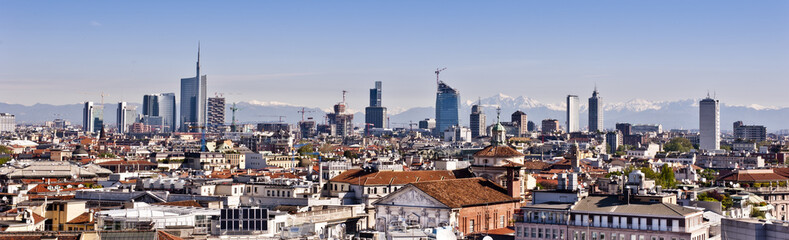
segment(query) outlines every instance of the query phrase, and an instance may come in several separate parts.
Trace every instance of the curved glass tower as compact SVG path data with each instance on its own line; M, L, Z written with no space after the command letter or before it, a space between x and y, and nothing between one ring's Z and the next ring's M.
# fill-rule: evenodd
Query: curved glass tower
M459 102L459 92L455 89L449 86L442 81L439 80L436 98L436 128L434 134L441 134L445 130L451 126L455 126L459 124L458 112Z

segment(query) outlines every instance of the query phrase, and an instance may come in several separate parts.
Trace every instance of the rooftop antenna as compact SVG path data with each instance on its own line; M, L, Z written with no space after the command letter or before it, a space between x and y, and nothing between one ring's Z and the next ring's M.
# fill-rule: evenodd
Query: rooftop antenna
M345 103L346 101L346 95L347 91L346 90L342 90L342 92L343 98L342 103Z
M482 106L481 103L481 97L478 96L478 106Z
M444 68L437 68L436 71L435 70L437 84L439 84L440 80L439 82L439 76L440 72L446 70L446 67L442 67Z
M707 93L707 98L710 98L710 94L709 89Z

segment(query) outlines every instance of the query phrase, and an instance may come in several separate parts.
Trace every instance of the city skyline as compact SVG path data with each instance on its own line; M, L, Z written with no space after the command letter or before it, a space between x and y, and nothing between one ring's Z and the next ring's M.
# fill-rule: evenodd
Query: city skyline
M140 95L152 92L176 92L179 86L176 80L190 70L194 43L202 41L206 74L211 76L213 85L208 92L226 93L229 102L250 101L279 102L307 106L325 106L335 91L348 90L349 108L359 111L364 107L369 81L388 82L385 100L393 113L399 108L432 106L432 69L438 66L448 66L441 78L463 93L470 100L499 93L518 96L523 95L549 102L561 102L564 94L585 94L595 83L607 93L606 102L624 102L631 99L662 101L689 98L707 90L714 91L729 104L787 107L786 103L772 101L770 96L789 86L784 80L789 74L788 65L787 2L767 2L759 5L703 1L668 7L659 4L635 3L606 6L577 2L570 4L548 3L510 3L506 6L460 3L449 7L452 11L432 11L430 7L354 4L297 6L281 3L272 4L252 3L219 8L216 18L202 19L162 10L169 6L134 5L117 7L99 4L94 8L82 8L86 3L64 4L42 9L37 3L12 3L0 13L0 27L5 34L0 40L0 88L20 94L2 94L0 102L30 105L37 103L59 104L83 102L107 91L107 102L136 102ZM267 17L250 10L261 6L282 11L271 13L271 18L284 20L277 24L265 22ZM213 8L213 4L205 3L182 7L197 11ZM307 98L272 89L300 89ZM675 18L656 22L655 15L670 14ZM230 31L251 28L262 29L258 32ZM415 15L415 20L401 20L402 16ZM35 93L42 91L53 92L45 97ZM40 11L48 17L33 18ZM247 22L253 15L261 20ZM506 83L507 89L496 88ZM775 86L764 90L763 85Z

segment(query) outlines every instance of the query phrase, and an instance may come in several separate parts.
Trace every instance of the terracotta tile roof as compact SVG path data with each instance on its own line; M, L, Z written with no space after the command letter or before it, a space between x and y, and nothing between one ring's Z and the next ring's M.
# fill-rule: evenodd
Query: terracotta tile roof
M782 176L778 174L774 173L772 169L760 169L758 170L739 170L731 172L727 174L722 175L715 180L718 181L743 182L761 182L780 181L784 181L789 180L789 178Z
M157 239L162 240L183 240L183 238L178 237L164 231L159 230L158 232L157 230Z
M459 208L469 206L476 206L489 204L493 204L519 202L520 198L513 198L508 195L506 189L488 180L481 178L466 178L464 179L454 179L413 183L411 185L434 198L445 205L452 208Z
M524 169L535 170L543 170L548 168L549 166L550 168L550 164L542 161L524 161L523 165Z
M143 160L131 161L118 160L114 161L110 161L98 163L97 165L101 166L120 165L145 165L154 166L158 164L148 161L141 161Z
M93 223L93 221L91 221L90 213L89 212L85 212L66 223L71 224L80 224Z
M45 237L45 233L41 233L19 234L9 234L4 236L0 236L0 240L39 240L44 238ZM59 240L77 240L81 237L77 234L71 235L67 235L60 233L58 233L57 238ZM52 238L48 238L46 239L50 239Z
M197 201L193 200L185 200L183 201L165 202L161 203L157 203L154 205L162 205L173 206L192 207L197 207L202 208L202 207Z
M34 220L34 223L37 224L41 222L46 220L46 218L35 213L32 213L32 216Z
M789 168L773 168L774 173L775 173L784 177L789 178Z
M508 146L504 145L490 145L481 150L478 151L472 156L477 157L522 157L526 155Z
M330 180L332 182L347 183L357 185L404 185L410 183L448 179L456 179L452 171L388 171L366 172L361 169L352 169L344 172Z

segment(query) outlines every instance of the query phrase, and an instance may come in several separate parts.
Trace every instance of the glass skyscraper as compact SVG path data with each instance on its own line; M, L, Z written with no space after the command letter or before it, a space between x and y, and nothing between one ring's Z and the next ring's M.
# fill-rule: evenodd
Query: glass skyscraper
M719 113L720 109L718 100L712 98L708 95L707 97L699 102L699 149L709 151L717 150L720 149L720 143L721 139L720 132L720 126Z
M181 96L180 103L181 113L180 117L181 121L180 125L182 132L198 132L198 128L190 129L189 126L204 127L206 120L207 101L206 76L200 76L200 52L198 47L198 57L196 71L196 76L191 78L185 78L181 79Z
M459 124L459 116L458 112L459 108L459 91L449 86L442 81L438 81L438 85L436 99L436 128L434 134L441 135L443 131L452 126L455 126Z
M589 107L588 111L589 117L588 119L589 123L589 132L603 131L603 113L604 111L602 102L602 98L600 97L596 87L591 98L590 96L589 101Z
M365 123L370 124L375 128L386 128L387 122L387 111L386 107L383 107L381 99L382 97L382 81L375 81L375 88L370 89L370 106L365 108Z
M166 132L172 132L176 130L176 124L175 93L162 93L160 94L153 94L145 95L143 101L143 108L142 113L144 117L160 117L162 126L164 127Z
M103 127L103 106L97 106L92 102L85 102L83 110L83 130L86 132L93 133L101 131Z

